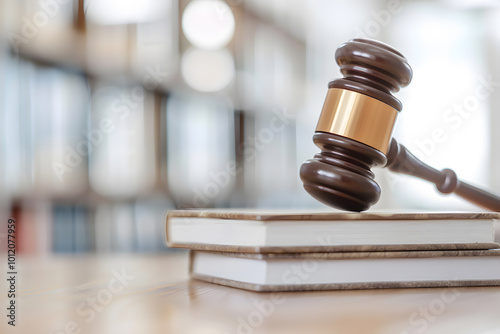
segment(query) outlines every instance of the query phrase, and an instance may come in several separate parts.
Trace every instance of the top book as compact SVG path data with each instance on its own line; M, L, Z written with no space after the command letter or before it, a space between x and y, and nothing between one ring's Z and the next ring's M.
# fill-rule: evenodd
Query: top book
M488 249L500 248L494 241L494 219L500 219L500 213L359 213L300 211L221 210L177 210L169 211L166 218L166 243L170 247L209 251L259 253L343 252L368 251Z

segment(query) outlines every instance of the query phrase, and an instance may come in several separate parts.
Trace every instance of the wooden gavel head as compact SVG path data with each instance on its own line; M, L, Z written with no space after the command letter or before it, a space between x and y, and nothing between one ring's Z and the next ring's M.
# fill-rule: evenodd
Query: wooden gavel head
M352 211L364 211L377 202L380 196L380 187L375 181L371 167L386 165L394 125L398 114L402 109L402 103L391 94L410 83L412 76L412 70L404 56L393 48L381 42L365 39L353 39L339 47L334 55L344 77L330 82L326 98L313 139L314 143L322 150L312 158L303 163L300 170L300 176L306 191L319 201L332 207Z

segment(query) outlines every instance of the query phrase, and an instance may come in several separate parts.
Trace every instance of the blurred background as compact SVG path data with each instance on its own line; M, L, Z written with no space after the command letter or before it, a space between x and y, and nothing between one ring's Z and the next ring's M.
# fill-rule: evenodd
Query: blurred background
M326 94L328 82L341 76L333 55L339 44L356 37L373 38L387 43L404 53L414 70L414 81L397 95L404 105L394 135L420 158L437 168L452 167L462 179L500 193L500 62L500 3L496 1L452 0L445 1L363 0L342 1L312 0L171 0L0 0L0 243L5 246L7 218L14 217L17 223L18 251L23 254L138 252L166 252L163 240L164 215L167 209L204 207L277 208L303 209L324 207L305 193L298 175L299 166L318 151L311 140ZM480 210L456 198L440 196L431 184L379 170L375 172L383 194L376 210Z

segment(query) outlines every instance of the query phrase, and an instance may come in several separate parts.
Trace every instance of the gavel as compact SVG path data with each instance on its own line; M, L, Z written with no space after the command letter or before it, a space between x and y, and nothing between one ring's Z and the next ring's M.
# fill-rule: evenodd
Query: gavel
M392 137L393 130L397 116L402 111L402 104L393 94L410 83L413 72L406 59L400 52L381 42L368 39L353 39L341 45L336 51L335 58L344 77L330 82L325 102L312 140L321 151L312 158L303 163L300 169L300 176L306 191L317 200L329 206L339 209L358 212L365 211L377 202L380 197L381 189L374 179L374 175L370 168L377 166L386 167L395 172L411 175L434 183L440 192L446 194L453 193L485 209L500 212L500 197L466 183L458 179L456 174L452 169L437 170L427 165L415 157Z

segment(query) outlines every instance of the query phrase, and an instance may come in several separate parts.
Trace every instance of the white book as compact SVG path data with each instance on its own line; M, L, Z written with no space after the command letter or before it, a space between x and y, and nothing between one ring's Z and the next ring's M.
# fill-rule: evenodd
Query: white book
M285 211L278 212L215 210L204 211L198 210L175 210L169 212L166 219L166 242L170 247L187 248L196 250L261 253L350 251L439 250L474 249L486 249L499 248L494 242L494 220L500 217L498 213L364 213Z
M193 278L223 285L257 291L282 291L387 288L441 287L462 286L487 286L500 285L500 250L496 250L380 252L271 254L217 253L198 251L192 251L190 270Z

